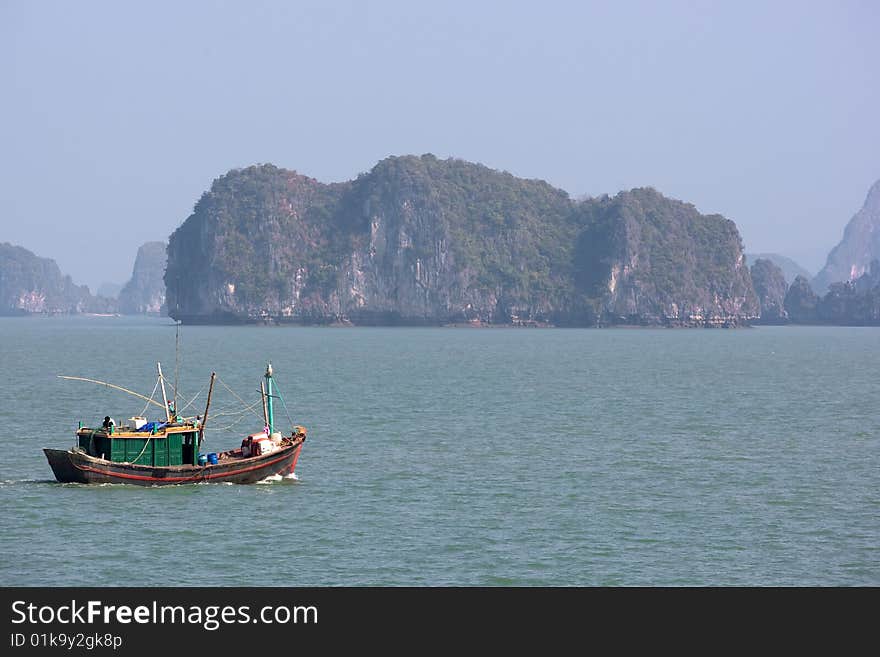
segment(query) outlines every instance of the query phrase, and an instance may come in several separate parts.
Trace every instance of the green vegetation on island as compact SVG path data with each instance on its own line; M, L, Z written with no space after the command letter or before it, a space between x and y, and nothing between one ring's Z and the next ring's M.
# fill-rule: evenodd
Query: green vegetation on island
M817 281L826 287L817 294L806 275L796 275L789 287L785 275L798 271L797 264L781 256L756 257L750 270L735 223L719 215L703 215L691 204L666 197L649 187L577 201L542 180L524 179L474 163L428 155L388 157L352 181L330 184L268 164L233 170L215 180L167 242L145 243L138 251L131 277L116 300L93 295L60 272L55 262L10 244L0 244L0 314L109 313L165 313L190 323L425 324L727 326L755 323L880 325L880 255L880 180L873 187Z
M267 164L233 171L217 179L196 205L193 213L170 237L166 278L169 311L187 322L264 321L436 324L464 322L514 324L594 324L725 325L742 323L757 315L758 305L744 261L737 226L720 216L699 214L691 205L666 198L652 189L631 190L614 197L572 202L567 193L539 180L528 180L460 160L442 160L431 155L390 157L353 181L331 185Z
M764 324L776 324L787 323L788 315L785 309L785 299L788 286L782 269L769 259L759 258L753 264L750 271L753 284L760 306L760 322Z

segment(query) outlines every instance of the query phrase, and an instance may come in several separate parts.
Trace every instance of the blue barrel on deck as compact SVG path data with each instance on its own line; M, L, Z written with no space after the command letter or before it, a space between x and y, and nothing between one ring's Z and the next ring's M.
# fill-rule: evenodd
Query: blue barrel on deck
M207 463L207 456L204 454L199 454L198 457L198 464L201 466L205 466Z
M208 453L207 456L207 460L209 464L216 465L218 462L218 455L215 453Z

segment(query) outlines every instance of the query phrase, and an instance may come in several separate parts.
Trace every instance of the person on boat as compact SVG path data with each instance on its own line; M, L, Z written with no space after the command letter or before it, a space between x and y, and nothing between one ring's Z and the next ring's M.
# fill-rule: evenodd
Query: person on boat
M115 426L115 421L109 416L105 416L104 420L102 425L105 430L109 430L110 428Z

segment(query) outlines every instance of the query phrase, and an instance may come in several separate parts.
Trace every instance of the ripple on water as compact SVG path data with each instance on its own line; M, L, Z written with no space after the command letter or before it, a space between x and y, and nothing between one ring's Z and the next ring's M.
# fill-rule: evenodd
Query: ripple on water
M80 373L148 392L154 382L150 364L168 353L167 323L133 319L98 329L88 321L18 322L0 317L0 340L18 348L3 353L5 369L51 373L26 390L2 380L0 393L24 407L40 403L42 425L52 428L54 439L17 430L15 414L4 408L0 436L18 448L5 452L0 483L0 583L6 585L161 584L273 585L533 585L880 584L880 499L875 492L879 462L880 334L876 330L759 328L751 331L479 331L419 329L244 329L233 327L187 327L183 335L186 357L180 388L196 392L214 368L237 391L254 391L262 362L271 357L288 406L310 433L298 467L302 481L286 478L257 486L206 484L147 488L56 483L40 448L66 445L77 420L102 417L108 407L133 415L141 411L110 391L56 381L52 373ZM238 444L240 435L211 435L217 449ZM273 567L253 570L253 554L267 555ZM149 567L156 554L163 554L163 569ZM218 408L239 403L218 397Z

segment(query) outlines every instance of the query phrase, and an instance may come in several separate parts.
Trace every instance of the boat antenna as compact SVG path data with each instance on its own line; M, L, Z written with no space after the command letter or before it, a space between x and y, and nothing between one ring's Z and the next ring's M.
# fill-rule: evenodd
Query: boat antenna
M205 410L199 429L198 449L200 449L203 439L205 428L208 418L209 411L216 373L212 372L207 398Z
M157 362L157 366L159 381L161 385L163 400L165 407L166 419L169 423L172 422L172 419L169 407L168 402L164 380L160 362Z

